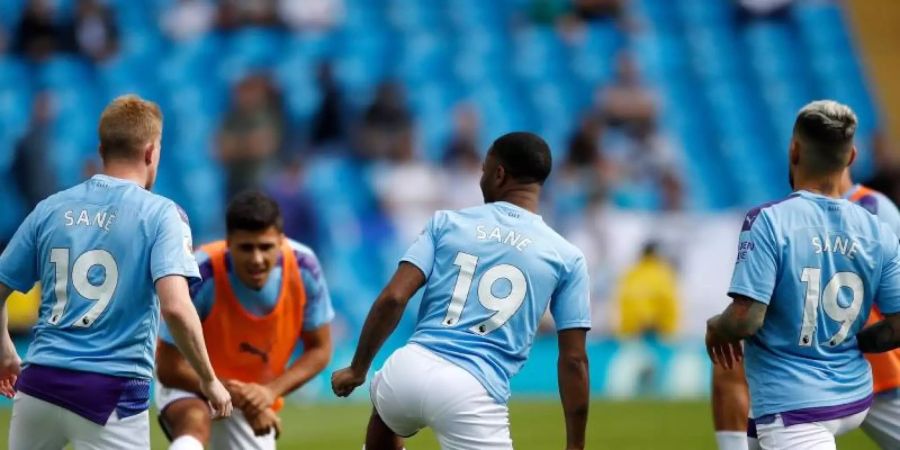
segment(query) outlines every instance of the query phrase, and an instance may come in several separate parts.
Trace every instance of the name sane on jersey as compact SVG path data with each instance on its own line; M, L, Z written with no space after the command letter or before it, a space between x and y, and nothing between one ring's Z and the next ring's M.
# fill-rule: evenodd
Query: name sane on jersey
M860 246L857 241L848 237L834 236L828 236L821 238L818 236L813 236L810 240L816 254L828 252L833 253L839 253L853 260Z
M104 231L109 231L111 224L116 220L116 215L113 213L102 211L96 213L92 215L86 210L83 209L77 213L72 210L67 210L64 214L65 226L69 227L76 226L85 226L89 227L94 226Z
M534 243L532 239L523 235L513 230L503 230L499 227L490 227L483 225L476 226L476 239L483 241L493 241L511 246L521 252L531 244Z

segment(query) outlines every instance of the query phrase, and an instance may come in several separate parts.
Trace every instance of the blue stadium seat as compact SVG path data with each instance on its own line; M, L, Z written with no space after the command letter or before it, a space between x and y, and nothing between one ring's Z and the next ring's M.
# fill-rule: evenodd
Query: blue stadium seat
M248 28L233 32L226 36L224 44L226 51L225 56L218 60L218 78L232 83L244 77L249 73L268 70L275 66L278 61L283 55L283 46L285 39L281 32L267 29Z

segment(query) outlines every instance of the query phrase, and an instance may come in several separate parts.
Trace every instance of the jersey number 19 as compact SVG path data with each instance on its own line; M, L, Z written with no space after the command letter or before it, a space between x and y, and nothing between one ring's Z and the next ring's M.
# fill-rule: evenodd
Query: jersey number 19
M71 274L71 280L76 292L86 299L97 303L75 322L73 326L84 328L91 326L108 306L116 289L118 281L118 269L116 261L107 250L90 250L77 257L72 265ZM57 300L52 308L48 322L52 325L59 325L69 299L68 288L70 277L70 250L66 248L55 248L51 250L50 261L55 267L55 279L54 292ZM103 282L98 285L93 284L88 277L88 273L95 266L101 266L105 272Z
M512 317L522 304L525 298L527 290L527 285L525 276L519 268L508 264L499 264L488 269L480 278L477 291L479 303L487 309L495 312L490 318L468 329L473 332L480 335L485 335L503 326ZM460 270L446 315L442 321L445 326L453 326L458 323L469 294L479 257L463 252L459 252L456 257L454 263ZM494 283L504 278L512 285L509 293L503 297L498 297L493 294L492 290Z
M801 346L811 346L816 328L819 302L821 297L822 308L828 317L842 324L840 328L829 340L829 346L837 346L845 340L852 326L859 314L863 302L864 292L864 285L862 280L855 272L836 272L825 286L824 290L820 297L821 280L821 269L806 267L801 274L801 281L807 285L799 344ZM838 302L838 295L843 288L848 288L852 293L852 299L848 307L842 307Z

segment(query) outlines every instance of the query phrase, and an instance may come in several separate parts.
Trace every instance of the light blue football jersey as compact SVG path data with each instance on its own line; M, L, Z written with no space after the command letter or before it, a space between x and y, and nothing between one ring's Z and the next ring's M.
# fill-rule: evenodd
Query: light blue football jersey
M540 216L505 201L457 211L441 211L436 213L417 240L402 259L420 268L427 278L416 329L410 341L423 346L474 375L498 403L505 403L510 396L509 381L525 363L541 318L549 306L557 329L591 328L589 275L582 253L544 223Z
M31 364L124 377L148 379L152 377L155 347L159 324L159 301L155 292L155 282L162 277L176 275L195 280L199 277L186 216L172 201L152 193L129 181L98 175L83 183L54 195L40 203L27 217L0 258L0 282L20 291L28 291L37 280L43 285L38 322L34 329L34 339L24 360L26 365Z
M815 407L837 406L863 400L873 393L870 368L857 346L856 333L862 328L874 303L885 313L900 312L900 260L897 237L888 226L863 208L844 199L835 199L799 190L783 200L750 210L744 221L730 293L742 295L766 304L768 308L762 328L745 342L745 366L752 399L751 418Z

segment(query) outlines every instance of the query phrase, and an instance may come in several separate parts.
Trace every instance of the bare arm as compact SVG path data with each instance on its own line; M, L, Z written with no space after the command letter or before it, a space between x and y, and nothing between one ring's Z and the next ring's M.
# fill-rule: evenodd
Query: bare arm
M425 276L419 268L408 262L401 262L393 277L375 301L363 327L355 355L350 367L359 373L366 373L371 365L372 361L386 339L395 329L402 315L409 300L425 282Z
M858 347L864 353L879 353L889 351L894 349L900 347L900 313L894 314L886 314L884 319L864 329L857 334Z
M713 363L722 365L725 369L733 369L734 363L742 361L743 356L743 349L741 343L743 339L753 336L763 325L767 308L766 304L741 295L735 295L732 302L723 313L715 316L707 321L706 344L708 353Z
M303 354L289 369L269 383L268 386L275 396L284 396L299 388L321 372L329 363L332 353L332 345L330 329L330 325L326 324L316 329L303 332L301 336L303 343Z
M767 309L767 305L744 296L736 295L731 303L722 314L715 316L709 320L708 325L722 340L729 342L736 342L753 335L762 327Z
M426 280L425 276L419 268L409 262L401 262L395 274L376 300L371 309L364 324L353 360L350 367L335 372L332 376L332 388L337 396L347 396L357 387L363 383L372 361L384 342L396 327L410 298L423 286Z
M226 389L216 377L207 353L200 320L190 298L187 281L183 276L166 276L156 281L156 290L160 299L161 313L171 333L178 348L200 380L200 388L212 407L215 415L229 416L232 410L231 397Z
M208 356L203 335L201 322L191 301L186 279L180 276L167 276L157 281L156 286L161 305L161 313L172 334L175 344L202 382L210 382L216 378Z
M11 340L8 328L8 315L6 305L8 298L12 293L13 289L0 282L0 340Z
M13 289L0 282L0 394L11 398L14 394L14 386L21 369L21 361L18 355L14 344L8 330L8 317L6 305L8 297L12 294Z
M201 389L202 381L175 346L166 342L160 342L158 347L156 360L157 368L157 373L159 381L164 386L194 393L198 395L203 395Z
M588 361L585 348L586 335L587 329L576 328L563 330L558 333L559 351L558 367L559 389L566 422L567 449L583 449L585 445L585 437L590 398Z

